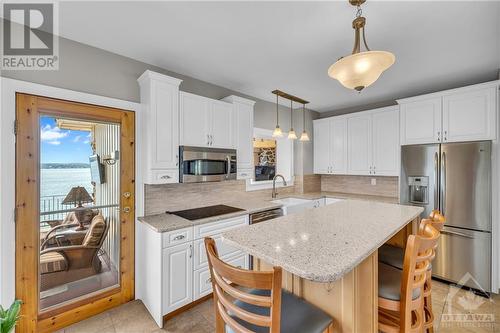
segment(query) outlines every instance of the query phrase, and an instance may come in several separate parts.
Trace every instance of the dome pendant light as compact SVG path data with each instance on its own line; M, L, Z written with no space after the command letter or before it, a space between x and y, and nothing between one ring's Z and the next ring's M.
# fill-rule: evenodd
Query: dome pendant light
M278 95L276 95L276 127L273 132L272 137L279 138L283 137L283 134L281 129L279 125L279 114Z
M300 138L300 141L310 141L310 139L306 131L305 120L305 104L303 104L303 131Z
M355 31L355 42L352 54L341 58L328 68L328 75L333 78L338 80L342 85L349 89L353 89L359 92L374 83L384 71L394 64L395 60L395 56L391 53L386 51L371 51L367 44L365 36L365 30L366 18L362 16L361 5L367 0L349 0L350 4L357 7L356 17L351 24ZM361 37L367 51L360 52L360 47Z
M293 102L294 101L290 100L290 104L291 118L291 127L288 134L288 139L293 140L297 139L297 136L293 128Z

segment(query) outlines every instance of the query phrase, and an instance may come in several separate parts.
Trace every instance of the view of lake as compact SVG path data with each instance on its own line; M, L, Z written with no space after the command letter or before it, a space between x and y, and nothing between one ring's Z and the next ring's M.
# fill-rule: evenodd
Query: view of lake
M84 186L90 194L92 194L91 175L90 168L60 168L58 169L41 169L41 185L40 189L42 197L57 195L66 196L73 186Z

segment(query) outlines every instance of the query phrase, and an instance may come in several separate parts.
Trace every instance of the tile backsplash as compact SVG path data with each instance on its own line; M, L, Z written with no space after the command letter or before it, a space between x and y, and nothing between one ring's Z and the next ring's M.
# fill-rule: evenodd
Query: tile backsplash
M321 175L321 191L336 192L366 195L374 195L388 197L399 197L399 177L375 176L364 176L342 175ZM376 185L371 184L372 179L376 179Z

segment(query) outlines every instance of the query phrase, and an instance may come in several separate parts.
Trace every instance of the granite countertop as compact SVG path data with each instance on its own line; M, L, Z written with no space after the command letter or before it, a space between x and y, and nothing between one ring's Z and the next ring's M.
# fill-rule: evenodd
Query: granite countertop
M273 265L279 266L289 272L305 279L320 282L332 282L341 278L359 264L424 210L420 207L408 206L372 201L347 199L338 203L285 216L261 223L235 229L223 234L223 238L225 242Z
M255 213L261 211L283 207L281 204L274 203L269 200L263 200L249 199L247 200L242 200L219 203L226 205L242 209L242 211L191 221L181 217L171 214L165 213L140 217L137 219L158 232L167 232L192 226L230 218Z
M282 207L282 204L273 203L271 198L257 199L250 197L232 201L221 201L220 204L224 204L230 206L239 208L244 210L239 212L216 216L208 218L191 221L172 214L162 213L163 214L150 215L142 217L138 217L138 220L144 223L157 232L167 232L192 226L207 223L238 216L251 214L261 211ZM344 199L355 199L396 203L398 202L398 198L377 196L352 194L333 192L312 192L303 194L292 194L280 196L276 199L281 199L291 197L309 199L318 199L324 197L328 197Z

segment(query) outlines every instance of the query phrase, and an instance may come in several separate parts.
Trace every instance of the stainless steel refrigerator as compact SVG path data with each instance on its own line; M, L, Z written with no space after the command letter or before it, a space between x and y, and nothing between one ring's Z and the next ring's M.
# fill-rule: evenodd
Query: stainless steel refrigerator
M400 202L425 207L421 217L427 217L433 209L438 209L446 216L446 223L441 235L432 269L433 276L489 292L491 291L491 214L491 141L482 142L439 144L407 146L401 148L402 167L400 183Z

